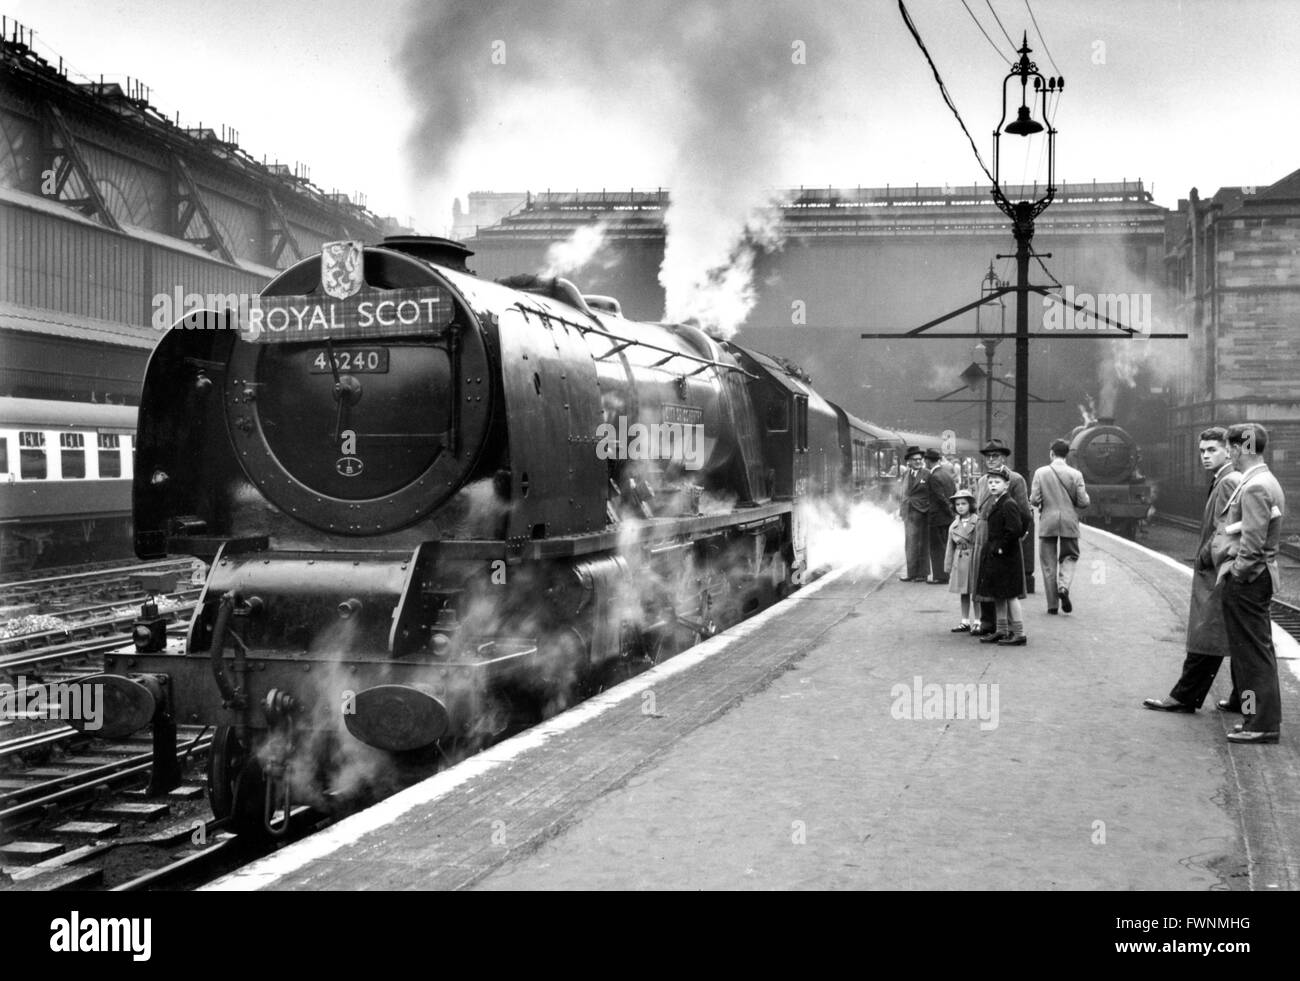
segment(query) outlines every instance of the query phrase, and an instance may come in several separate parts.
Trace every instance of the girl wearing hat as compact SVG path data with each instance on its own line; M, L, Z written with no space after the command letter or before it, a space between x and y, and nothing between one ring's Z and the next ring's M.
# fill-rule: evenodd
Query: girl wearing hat
M1025 522L1017 502L1007 492L1012 475L1005 465L988 469L986 477L989 492L993 500L987 519L987 537L979 561L977 593L994 601L996 616L996 631L980 642L1011 646L1024 646L1027 642L1023 630L1023 617L1019 597L1024 586L1024 569L1020 540L1025 528Z
M971 585L969 581L971 569L971 557L976 531L977 519L973 513L975 498L971 491L963 489L950 496L956 515L948 530L948 538L943 571L949 576L950 592L960 594L960 600L962 617L960 624L951 630L955 633L970 632L973 625L971 618Z

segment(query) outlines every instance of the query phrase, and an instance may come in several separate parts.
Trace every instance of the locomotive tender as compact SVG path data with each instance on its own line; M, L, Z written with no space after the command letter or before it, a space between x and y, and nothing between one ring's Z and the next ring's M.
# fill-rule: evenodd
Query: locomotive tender
M154 725L156 787L174 779L175 725L218 725L209 765L209 794L217 815L254 830L292 802L329 803L340 773L365 754L391 760L458 754L486 743L513 725L522 705L532 719L560 709L572 698L728 625L800 584L808 569L805 504L864 495L879 433L818 395L797 367L683 325L628 322L610 297L584 296L565 279L482 281L464 266L469 249L445 239L395 237L373 247L340 242L284 271L243 314L195 312L168 331L151 356L141 396L134 489L135 543L140 558L197 554L212 566L184 643L172 642L143 618L131 650L108 655L105 672L84 682L105 685L107 736ZM609 453L610 433L664 435L656 444Z

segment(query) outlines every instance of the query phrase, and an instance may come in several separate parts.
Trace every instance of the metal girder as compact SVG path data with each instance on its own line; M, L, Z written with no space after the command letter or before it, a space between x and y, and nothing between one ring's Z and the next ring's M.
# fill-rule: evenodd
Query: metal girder
M204 202L187 164L180 156L172 151L171 158L177 183L177 202L180 208L175 234L186 241L198 245L207 251L218 253L226 262L235 265L235 258L222 237ZM202 219L208 233L203 236L189 236L187 233L196 213Z
M77 142L58 107L50 102L45 105L50 122L49 161L55 173L54 199L98 220L113 230L121 232L122 228L115 216L110 212L82 155ZM75 172L85 189L86 196L79 198L66 198L62 196L69 177Z
M276 267L286 245L291 249L295 260L300 260L304 257L302 251L282 209L273 193L268 188L265 192L266 205L271 219L270 226L271 237L268 244L269 266Z

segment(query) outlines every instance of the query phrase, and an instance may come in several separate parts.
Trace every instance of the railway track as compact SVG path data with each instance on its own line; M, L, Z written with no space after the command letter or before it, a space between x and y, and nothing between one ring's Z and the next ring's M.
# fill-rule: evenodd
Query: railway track
M0 638L0 657L6 655L94 638L126 634L140 614L139 604L148 597L140 596L135 602L125 601L97 604L57 613L58 625ZM171 623L190 615L201 592L200 586L162 595L158 615Z
M148 734L124 741L111 742L94 739L67 726L56 726L0 742L0 889L39 890L112 888L171 864L179 857L188 858L225 839L208 809L201 780L204 755L211 742L211 731L182 726L177 754L187 778L168 795L147 796L145 787L152 767L151 741Z
M88 599L132 600L142 595L142 591L131 584L143 577L189 577L193 560L168 559L160 562L134 563L119 562L49 575L38 578L0 582L0 607L18 607L35 604L40 612L47 612L52 607Z

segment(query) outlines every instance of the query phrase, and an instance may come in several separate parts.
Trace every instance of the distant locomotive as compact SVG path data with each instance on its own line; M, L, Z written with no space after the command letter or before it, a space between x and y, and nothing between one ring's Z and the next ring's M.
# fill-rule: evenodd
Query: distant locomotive
M0 571L10 572L90 560L129 557L131 552L130 481L136 412L133 407L22 398L0 397Z
M1113 419L1103 418L1090 425L1077 427L1072 431L1068 462L1083 474L1091 503L1083 513L1084 522L1106 528L1130 539L1136 539L1139 522L1147 518L1153 504L1152 488L1140 471L1140 455L1138 445L1125 430L1115 425Z
M194 312L166 333L148 363L140 408L134 490L135 548L141 559L183 553L212 561L210 574L184 643L171 645L148 622L139 624L134 651L116 652L88 683L106 686L106 736L154 725L156 787L170 780L177 722L218 726L207 777L213 809L242 829L266 828L292 802L329 803L338 774L377 749L387 759L454 757L500 736L524 715L533 718L744 617L800 584L808 571L806 503L866 496L876 479L881 433L820 397L797 367L683 325L630 322L610 298L583 295L566 280L481 281L464 266L469 250L449 240L402 237L371 247L336 242L277 276L244 317Z

